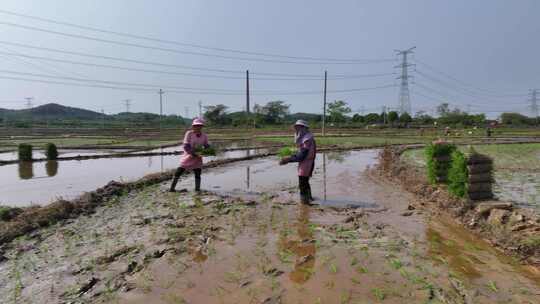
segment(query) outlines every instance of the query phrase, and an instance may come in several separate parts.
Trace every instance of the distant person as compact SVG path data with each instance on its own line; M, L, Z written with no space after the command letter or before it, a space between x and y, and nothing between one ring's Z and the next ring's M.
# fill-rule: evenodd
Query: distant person
M185 172L191 170L194 172L195 178L195 191L199 192L201 183L201 174L203 162L203 157L199 155L195 152L197 148L202 147L207 148L209 147L208 138L206 134L201 131L204 125L204 121L200 118L195 118L192 123L192 128L185 133L183 144L183 148L184 152L181 159L180 164L176 171L169 191L174 192L180 176Z
M298 162L299 189L300 191L300 200L302 204L309 204L314 200L312 196L309 180L312 175L315 166L316 148L316 143L313 134L311 133L307 122L303 120L299 120L294 124L295 134L295 143L297 146L298 150L297 154L290 157L283 158L280 162L280 165L284 165L291 162Z
M488 126L486 129L486 135L487 137L491 137L492 135L492 131L491 127Z
M450 131L450 127L446 126L444 130L445 130L445 136L450 136L451 135Z

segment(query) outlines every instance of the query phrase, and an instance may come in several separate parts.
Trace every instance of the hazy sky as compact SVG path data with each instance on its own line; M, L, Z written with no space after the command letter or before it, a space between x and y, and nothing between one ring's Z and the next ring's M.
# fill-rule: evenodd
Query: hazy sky
M164 111L184 115L187 106L192 117L196 112L199 99L206 105L224 103L234 110L241 110L245 104L243 72L248 68L253 78L275 78L273 80L251 79L252 103L264 103L271 100L284 100L291 105L291 111L320 112L322 107L322 80L275 80L291 77L262 75L257 73L322 75L327 69L330 78L334 75L361 75L386 74L381 76L347 79L329 79L328 84L328 100L343 99L356 111L381 111L382 106L397 107L399 90L395 66L399 62L393 50L417 47L411 61L418 64L410 70L415 79L410 86L413 111L423 110L430 111L443 100L473 111L488 111L494 115L497 111L510 110L528 113L527 94L530 88L540 88L540 1L529 0L375 1L216 0L212 1L148 0L1 0L0 10L13 12L108 30L204 46L298 57L314 57L326 59L394 59L390 61L365 64L332 64L336 61L320 60L313 65L313 60L263 56L218 51L111 35L0 13L0 107L24 108L23 97L33 96L35 104L53 102L111 113L126 110L121 100L132 99L131 111L159 112L158 86L165 86ZM169 66L158 66L77 56L9 45L5 42L125 59L210 69L211 71L183 69ZM122 87L122 90L10 80L5 77L86 84L90 83L49 76L129 83L100 85ZM170 72L165 74L108 69L18 57L13 54ZM170 52L87 40L20 28L12 24L121 42L175 50ZM179 93L180 87L201 89L203 93ZM331 91L390 86L396 86L363 91L335 92ZM212 55L231 57L254 58L258 61L219 58ZM134 83L154 86L145 86L143 91L129 89ZM289 95L293 93L313 91L312 95ZM179 75L173 73L192 73L206 77ZM207 54L212 56L185 54L186 51ZM267 62L263 60L295 62L287 63ZM41 75L16 74L12 72L37 74ZM227 73L213 71L227 69ZM238 79L223 79L214 76Z

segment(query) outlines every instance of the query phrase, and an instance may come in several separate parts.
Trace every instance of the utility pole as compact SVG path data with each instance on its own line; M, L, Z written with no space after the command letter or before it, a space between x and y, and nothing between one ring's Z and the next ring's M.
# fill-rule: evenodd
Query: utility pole
M324 80L324 84L323 103L323 111L322 130L322 136L324 137L326 133L326 112L327 94L327 72L325 69Z
M131 101L130 99L125 99L123 102L125 103L126 111L126 113L129 113L130 109Z
M164 93L164 92L161 88L158 93L159 94L160 106L159 123L159 139L161 139L162 133L162 120L163 110L162 97Z
M188 106L185 106L185 112L186 118L189 118L190 114L190 110Z
M249 76L249 70L246 70L246 112L249 116L250 112L250 93Z
M198 103L199 111L199 118L202 118L203 114L202 116L202 102L200 99Z
M395 50L398 56L402 55L402 63L396 67L401 68L401 76L395 78L401 80L400 88L399 101L399 108L400 114L406 113L411 114L411 106L409 90L409 79L413 77L408 75L408 68L413 65L408 63L408 55L413 53L413 50L417 47L413 47L406 50Z
M386 107L387 106L382 106L382 113L383 119L383 123L385 126L387 122Z
M530 94L531 108L532 114L538 125L538 114L539 116L538 109L538 99L537 101L538 95L538 89L532 89L530 90Z

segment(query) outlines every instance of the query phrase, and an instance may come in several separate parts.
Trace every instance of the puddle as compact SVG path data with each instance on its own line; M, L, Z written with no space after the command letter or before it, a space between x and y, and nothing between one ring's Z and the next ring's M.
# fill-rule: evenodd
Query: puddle
M317 204L339 206L354 206L368 208L375 208L379 206L371 202L374 190L360 187L366 169L377 163L378 150L356 151L328 153L318 153L316 160L316 165L313 176L310 181L313 195ZM257 195L269 192L274 193L278 192L283 200L290 200L297 201L298 195L297 187L298 183L297 164L290 164L283 166L279 166L277 156L263 159L241 162L214 169L210 172L203 172L202 183L202 188L222 194L233 195ZM180 182L177 189L185 188L191 189L193 185L193 178L189 176ZM290 189L290 191L280 191L283 189Z
M65 199L74 198L86 191L91 191L103 186L111 180L124 181L135 180L149 174L176 168L179 163L180 156L176 155L161 156L93 159L80 161L76 160L70 161L55 161L28 163L22 163L0 166L0 204L15 206L27 206L33 204L47 204L61 197ZM217 159L242 157L259 153L266 153L268 150L259 150L235 151L223 153L215 157L207 157L206 161Z

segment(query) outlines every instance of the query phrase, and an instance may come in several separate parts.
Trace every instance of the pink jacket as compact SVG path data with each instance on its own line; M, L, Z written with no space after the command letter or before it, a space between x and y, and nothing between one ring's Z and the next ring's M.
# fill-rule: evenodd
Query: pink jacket
M180 163L180 167L187 169L198 169L202 168L203 160L202 156L195 156L193 155L196 148L203 146L208 145L208 138L206 134L202 133L198 135L193 132L192 130L188 130L185 134L183 142L183 148L184 152L181 159Z

